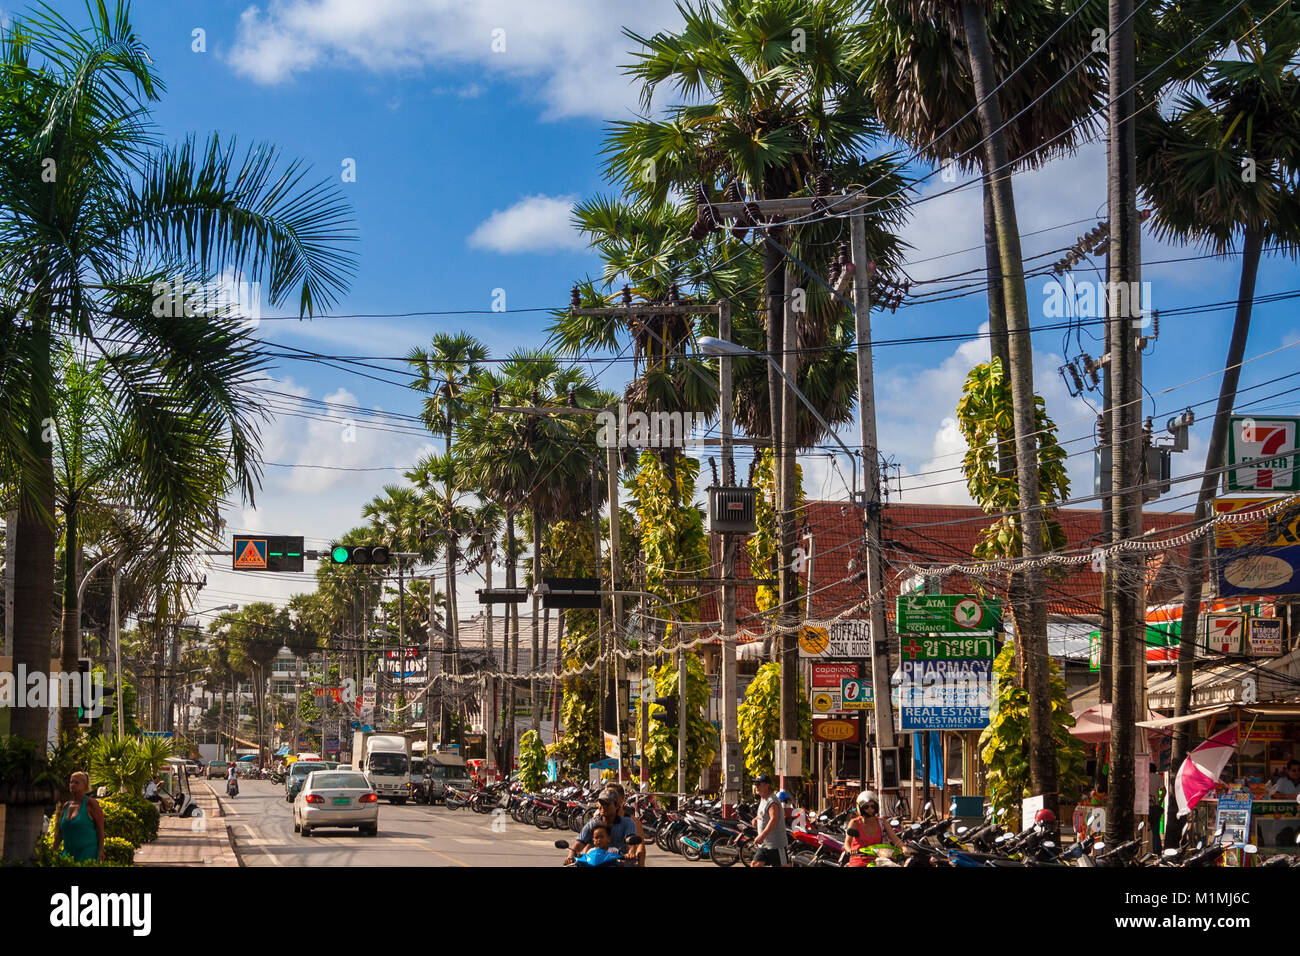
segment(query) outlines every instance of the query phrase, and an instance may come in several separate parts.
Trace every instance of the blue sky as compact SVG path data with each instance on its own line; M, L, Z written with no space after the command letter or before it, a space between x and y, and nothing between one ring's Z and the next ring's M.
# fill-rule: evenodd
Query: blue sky
M592 0L485 0L471 4L449 0L275 0L264 2L135 2L134 21L168 87L154 114L166 137L215 131L246 143L269 140L338 182L356 210L360 272L335 314L491 309L495 289L504 289L509 310L564 305L573 280L599 268L567 224L568 203L602 189L598 157L604 121L630 117L637 98L617 69L630 45L621 27L644 33L675 27L677 17L669 0L610 4ZM268 467L257 510L236 506L226 515L232 529L305 534L310 548L360 522L360 506L401 473L331 471L302 466L364 467L411 464L431 444L425 437L366 428L362 414L315 408L322 421L279 415L266 428L266 461L299 467ZM950 419L966 370L987 355L987 347L975 340L880 348L876 360L881 447L908 475L955 467L963 447ZM437 331L467 329L502 357L514 347L541 345L545 317L535 313L407 318L320 318L312 322L262 321L258 333L269 342L336 354L398 357ZM1100 142L1015 181L1026 257L1067 245L1093 224L1061 225L1105 214L1105 148ZM1159 421L1217 394L1218 376L1158 394L1221 368L1233 312L1227 311L1168 318L1145 362L1146 385L1157 396L1143 408ZM983 267L980 195L968 190L918 204L904 237L913 245L908 273L919 279ZM409 414L418 411L418 398L402 389L306 363L283 362L273 389L315 400ZM1148 266L1155 307L1170 309L1235 298L1239 259ZM982 295L872 316L875 339L975 332L987 316ZM1060 331L1035 335L1037 383L1067 440L1091 432L1091 409L1067 394L1056 371L1064 355ZM1249 350L1252 357L1300 341L1300 317L1293 302L1257 306ZM226 573L213 580L212 603L304 589L311 577L275 582ZM906 502L966 501L955 470L903 482ZM809 496L843 497L845 466L834 474L827 459L809 459L806 469ZM1244 387L1297 369L1299 347L1250 363L1242 372ZM1257 295L1300 288L1300 269L1271 257L1262 264ZM1175 459L1183 474L1202 468L1207 429L1196 427L1190 452ZM1070 459L1075 495L1091 493L1091 456ZM1144 240L1144 261L1199 253ZM1042 279L1029 283L1031 322L1044 323ZM1254 406L1282 413L1300 408L1294 394ZM53 4L76 24L86 20L80 1ZM1249 393L1256 398L1294 387L1290 380ZM927 197L950 187L935 177L921 191ZM356 182L339 178L346 160L355 160ZM358 425L353 442L341 439L350 420ZM1085 336L1083 346L1096 357L1103 349ZM1212 415L1212 405L1196 409L1203 423ZM202 29L206 52L192 50Z

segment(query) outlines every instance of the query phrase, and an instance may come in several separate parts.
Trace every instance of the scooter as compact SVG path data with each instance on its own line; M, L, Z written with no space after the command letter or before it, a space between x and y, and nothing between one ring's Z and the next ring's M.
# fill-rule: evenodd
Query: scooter
M637 867L636 861L622 857L610 859L600 864L587 863L579 855L570 864L566 859L565 866L572 866L580 868ZM642 840L634 834L625 839L629 847L640 845ZM565 840L556 840L553 845L558 849L569 849L569 843Z
M236 777L232 777L228 779L227 786L227 795L232 798L238 795L239 791L238 781Z

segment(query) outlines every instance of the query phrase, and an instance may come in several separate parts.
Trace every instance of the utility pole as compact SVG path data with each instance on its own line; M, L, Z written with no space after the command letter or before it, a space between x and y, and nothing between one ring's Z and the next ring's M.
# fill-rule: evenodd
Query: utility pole
M874 697L873 726L876 742L874 776L879 794L897 796L897 787L886 789L881 754L896 747L891 694L891 678L882 557L881 527L882 517L881 483L874 389L870 289L871 267L866 240L865 212L850 216L851 236L851 259L854 265L853 280L860 433L865 478L867 574L871 644L871 678ZM866 754L860 753L859 761L865 766Z
M620 523L618 487L620 464L619 449L612 443L606 447L607 481L607 494L610 513L610 552L609 556L610 574L610 590L617 591L622 583ZM615 593L612 597L612 611L611 632L616 646L623 633L624 619L623 595ZM648 780L644 759L642 759L641 779ZM619 657L620 664L619 677L625 672ZM640 679L644 682L645 672L639 672ZM617 705L621 706L621 699Z
M738 733L738 688L736 635L736 604L735 567L736 537L724 532L721 536L721 611L721 657L723 809L725 815L730 815L741 797L738 785L741 770L742 756ZM733 402L732 358L722 354L719 358L719 389L722 484L731 488L736 482L733 449ZM719 300L719 338L730 341L732 336L730 301Z
M799 580L793 566L797 536L796 511L798 488L795 466L798 402L790 383L797 380L799 365L797 316L792 295L786 295L782 364L786 379L782 392L778 473L778 522L780 541L780 639L780 735L782 741L799 740L798 709L798 647L796 629L799 622ZM801 774L781 774L781 788L790 791L798 790ZM795 266L787 261L785 267L785 287L787 292L796 286Z
M1141 416L1141 358L1135 327L1140 325L1140 223L1136 202L1135 33L1132 21L1133 0L1110 0L1108 183L1108 217L1111 222L1107 313L1113 386L1118 403L1113 412L1113 482L1116 488L1113 539L1117 543L1140 536L1143 495L1140 478L1144 450ZM1135 830L1137 662L1144 649L1143 564L1139 553L1118 551L1112 555L1114 588L1113 704L1111 726L1111 766L1106 841L1113 846L1131 839Z

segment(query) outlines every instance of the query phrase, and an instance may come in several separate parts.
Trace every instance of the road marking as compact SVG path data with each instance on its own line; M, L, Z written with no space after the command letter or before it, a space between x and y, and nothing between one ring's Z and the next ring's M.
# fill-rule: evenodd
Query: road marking
M277 867L282 867L285 865L266 847L279 844L270 844L259 837L249 824L241 822L237 824L249 832L250 836L248 841L249 845L261 850Z
M411 839L401 841L431 853L456 865L468 868L472 867L472 865L449 855L440 852L430 847L419 841Z

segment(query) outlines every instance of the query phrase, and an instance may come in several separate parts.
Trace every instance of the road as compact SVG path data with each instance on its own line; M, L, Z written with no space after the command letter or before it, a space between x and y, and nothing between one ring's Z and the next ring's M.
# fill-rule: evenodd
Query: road
M284 800L284 787L265 781L241 780L239 796L232 799L217 791L238 855L243 865L288 867L401 866L464 867L556 867L564 854L553 846L555 839L575 839L572 831L543 831L505 817L498 821L501 832L493 832L493 817L464 809L452 811L440 806L394 805L381 801L378 837L363 837L355 830L317 830L307 839L293 832L291 805ZM652 846L648 847L647 866L702 866L717 869L706 862L694 864Z

